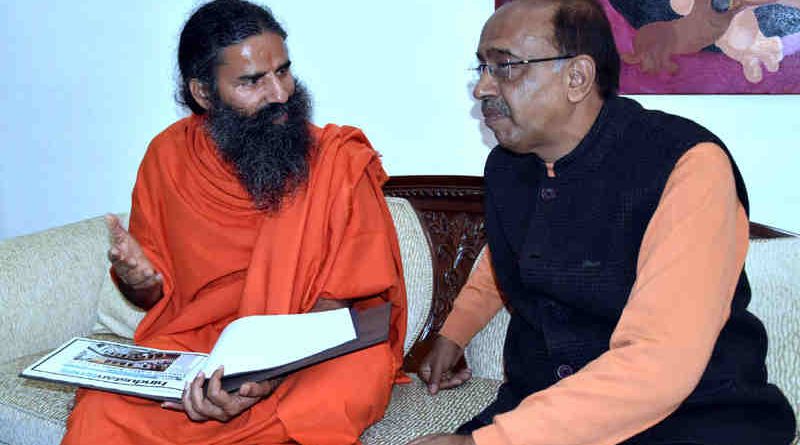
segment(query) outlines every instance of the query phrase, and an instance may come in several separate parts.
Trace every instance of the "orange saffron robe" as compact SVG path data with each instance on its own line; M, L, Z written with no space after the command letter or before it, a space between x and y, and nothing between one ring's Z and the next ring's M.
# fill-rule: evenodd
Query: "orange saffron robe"
M130 230L163 278L164 297L149 311L135 332L135 343L151 347L209 352L223 328L234 319L248 315L300 313L309 311L320 296L328 299L367 297L355 304L364 308L386 301L393 303L389 342L324 362L289 375L274 393L227 423L212 421L194 423L183 412L161 409L159 402L93 390L79 390L63 444L107 443L122 444L277 444L281 443L326 444L357 444L364 429L381 418L390 399L392 383L403 377L400 370L406 322L406 304L401 261L393 223L380 188L387 177L374 150L360 129L331 125L311 128L315 143L308 182L274 215L257 210L229 164L222 161L204 127L204 117L192 116L176 122L153 140L142 162L133 194ZM292 341L286 338L263 338L261 342Z

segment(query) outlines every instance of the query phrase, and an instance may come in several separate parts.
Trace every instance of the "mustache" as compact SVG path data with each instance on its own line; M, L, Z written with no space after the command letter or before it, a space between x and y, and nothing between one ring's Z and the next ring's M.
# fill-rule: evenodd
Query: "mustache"
M285 103L271 103L263 107L255 113L253 117L256 121L265 122L271 122L281 116L289 113L290 109L289 102Z
M509 106L502 98L498 97L491 97L481 101L481 111L484 116L489 115L500 115L506 117L510 117L511 111Z

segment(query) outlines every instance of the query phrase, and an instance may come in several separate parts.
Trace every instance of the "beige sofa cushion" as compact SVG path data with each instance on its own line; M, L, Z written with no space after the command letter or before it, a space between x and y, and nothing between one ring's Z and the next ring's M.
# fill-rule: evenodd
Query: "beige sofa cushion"
M55 347L74 335L86 335L92 327L97 300L97 294L103 278L102 266L107 246L107 237L102 218L98 217L29 235L0 241L0 325L4 326L0 331L0 363L28 354ZM48 320L45 324L41 322L43 316Z
M502 357L507 328L510 320L510 315L506 309L502 308L482 330L478 332L464 350L465 359L472 372L474 377L498 380L504 380L503 361ZM486 249L484 247L473 265L473 272L482 259Z
M746 268L752 292L752 297L749 309L761 319L768 332L767 368L769 381L776 384L790 400L796 415L800 419L800 238L786 238L766 241L752 241L747 255Z
M75 387L54 383L18 378L19 372L43 356L45 352L35 354L24 356L10 362L0 363L0 444L25 445L54 445L59 443L65 431L65 423L73 403ZM123 342L127 340L113 335L95 335L97 339Z
M408 316L407 333L404 345L407 353L421 331L431 306L433 284L432 259L424 232L415 211L408 201L402 198L387 197L386 201L398 235L408 299ZM108 273L106 273L101 284L97 312L97 320L92 331L94 334L108 333L131 339L136 327L144 315L143 311L130 304L119 292L113 283ZM119 215L124 225L128 224L128 215Z
M365 431L361 437L364 445L401 445L425 434L442 433L450 433L480 412L494 400L501 381L481 378L473 378L458 388L440 391L436 396L429 396L426 385L415 376L412 376L412 383L394 386L390 403L382 420Z
M400 249L407 294L408 314L407 329L403 352L407 353L421 333L432 303L433 287L433 264L428 242L417 214L409 202L403 198L387 197L386 199L397 233Z

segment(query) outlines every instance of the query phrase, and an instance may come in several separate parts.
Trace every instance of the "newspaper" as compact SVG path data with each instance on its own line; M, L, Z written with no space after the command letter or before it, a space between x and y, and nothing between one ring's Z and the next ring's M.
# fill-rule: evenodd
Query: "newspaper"
M101 341L76 337L32 365L23 372L22 376L72 384L162 400L173 400L180 399L185 383L196 375L207 360L207 354L178 351L167 351L107 341Z
M264 315L244 317L229 324L222 332L210 354L182 351L162 350L127 344L76 337L22 371L21 377L59 382L160 400L180 400L186 382L190 381L202 370L207 377L221 366L225 366L225 377L277 368L306 360L355 341L357 336L351 313L347 308L330 311L288 315Z

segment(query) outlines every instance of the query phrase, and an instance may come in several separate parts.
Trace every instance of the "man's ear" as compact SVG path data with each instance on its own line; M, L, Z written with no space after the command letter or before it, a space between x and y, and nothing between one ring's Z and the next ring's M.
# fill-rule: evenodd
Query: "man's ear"
M189 87L193 98L200 106L206 110L210 109L211 105L210 97L210 93L207 84L195 78L192 78L189 83Z
M580 102L588 96L592 92L596 90L596 66L594 61L591 57L584 55L580 55L570 60L566 68L566 74L565 81L567 85L567 91L568 99L574 103Z

